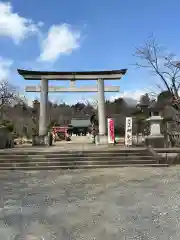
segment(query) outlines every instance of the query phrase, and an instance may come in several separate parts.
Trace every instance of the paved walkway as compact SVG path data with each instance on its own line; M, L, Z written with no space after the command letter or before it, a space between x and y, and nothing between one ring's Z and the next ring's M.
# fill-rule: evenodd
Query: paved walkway
M113 150L120 149L127 149L127 148L121 145L97 145L90 143L72 143L60 142L56 142L56 145L55 145L51 147L43 147L45 146L37 147L36 146L32 147L31 145L23 145L15 148L9 149L0 149L0 153L3 152L32 152L36 151L39 152L49 152L68 151L90 151L99 150L108 151L109 149ZM136 149L136 150L140 149L144 149L145 148L140 148L134 147L136 148L129 148L132 149Z
M112 149L110 150L117 149L126 149L128 148L123 145L118 145L120 144L114 145L98 145L92 144L92 141L90 136L73 136L72 139L73 140L68 142L66 141L60 141L55 143L54 146L50 147L39 146L37 147L30 144L25 144L16 146L15 148L9 149L0 149L0 152L21 151L29 152L30 151L44 152L69 151L87 151L102 150L107 150ZM167 152L175 153L180 153L180 148L169 148L167 149L164 148L160 149L157 150L161 150L163 153L166 149ZM132 147L129 149L144 149L144 147Z
M92 140L91 140L90 136L73 136L72 139L72 141L58 141L53 145L55 146L49 147L39 146L37 147L30 144L27 144L19 145L12 149L0 149L0 152L21 151L40 151L44 152L63 151L78 151L89 150L100 149L104 149L108 147L108 145L97 146L94 144L92 144Z

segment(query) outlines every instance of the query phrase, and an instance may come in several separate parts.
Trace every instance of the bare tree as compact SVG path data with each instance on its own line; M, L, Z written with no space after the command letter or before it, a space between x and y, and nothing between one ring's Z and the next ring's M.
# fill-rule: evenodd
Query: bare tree
M9 83L8 80L2 80L4 81L0 81L0 120L3 125L4 125L5 122L10 122L15 126L19 125L21 121L20 122L20 117L17 112L17 107L16 109L17 104L21 106L20 107L24 112L27 107L24 100L18 93L17 88ZM13 118L16 116L16 119ZM13 111L13 116L12 114Z
M154 74L160 78L161 84L157 84L161 91L167 90L172 95L173 99L180 99L179 93L180 87L180 69L175 59L175 55L168 53L166 48L162 47L161 45L157 44L154 37L151 37L140 47L136 49L135 56L137 57L138 61L136 62L136 66L148 69Z
M93 107L95 111L96 110L98 109L98 101L95 97L94 99L91 99L91 101L87 101L88 105Z
M0 110L2 109L4 105L9 104L15 103L20 101L20 98L18 97L17 90L15 87L10 84L9 84L8 80L4 80L0 82Z
M180 68L178 62L173 54L169 53L166 48L156 43L155 38L151 36L141 47L136 49L135 55L138 60L136 66L148 69L160 79L160 84L157 84L161 91L162 92L170 93L167 95L169 96L166 103L166 106L176 109L176 113L175 117L170 120L167 120L166 125L166 135L169 136L172 147L174 144L171 143L174 141L178 146L179 144L180 118L180 94L179 96L180 88ZM174 137L173 141L171 140L172 136Z

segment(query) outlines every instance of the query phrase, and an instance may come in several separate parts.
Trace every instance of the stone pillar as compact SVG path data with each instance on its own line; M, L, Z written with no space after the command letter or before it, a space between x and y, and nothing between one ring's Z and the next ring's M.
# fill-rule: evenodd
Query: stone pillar
M105 104L104 87L104 79L98 79L98 110L99 129L99 143L107 143L107 138L106 134L107 130L106 127L107 125L106 120L107 122L105 108Z
M161 116L153 116L147 119L148 122L149 120L150 126L150 135L146 137L146 145L149 145L155 148L164 148L165 144L164 136L161 133L161 128L160 126L163 119Z
M40 108L39 125L39 136L45 136L47 133L48 116L48 80L46 79L41 79L40 82L40 86L41 90L40 95Z

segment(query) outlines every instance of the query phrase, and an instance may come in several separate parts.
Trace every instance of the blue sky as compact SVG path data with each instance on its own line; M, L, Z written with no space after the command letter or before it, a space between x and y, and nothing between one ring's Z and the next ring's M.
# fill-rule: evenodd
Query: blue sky
M107 0L94 0L88 1L78 0L74 1L52 0L13 0L11 1L0 1L0 78L8 77L9 81L18 86L19 86L22 92L26 84L38 84L38 81L32 82L25 81L17 74L16 69L21 68L39 70L72 71L87 70L104 70L128 68L128 74L121 80L116 82L112 81L112 85L119 85L121 90L119 95L137 98L141 92L155 85L154 78L148 73L143 70L137 70L133 65L136 60L133 56L136 47L139 47L152 33L156 38L158 43L166 45L170 51L180 57L180 46L179 41L180 37L179 16L180 3L179 0L163 1L165 0L115 0L111 1ZM87 94L53 94L50 98L73 102L77 99L87 99L96 97L91 93ZM65 82L53 82L54 85L60 84L65 86ZM29 100L37 96L34 94L28 95ZM77 84L86 85L85 81ZM112 92L108 97L115 95Z

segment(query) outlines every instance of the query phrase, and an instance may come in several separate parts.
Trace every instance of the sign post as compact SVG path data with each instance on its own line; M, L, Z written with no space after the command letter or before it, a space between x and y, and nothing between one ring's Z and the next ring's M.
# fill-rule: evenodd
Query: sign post
M115 142L115 137L114 124L114 120L110 118L108 118L107 122L108 120L108 143L114 144Z
M128 146L132 146L132 117L126 117L126 121L125 136L125 145Z

